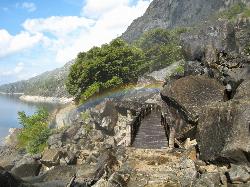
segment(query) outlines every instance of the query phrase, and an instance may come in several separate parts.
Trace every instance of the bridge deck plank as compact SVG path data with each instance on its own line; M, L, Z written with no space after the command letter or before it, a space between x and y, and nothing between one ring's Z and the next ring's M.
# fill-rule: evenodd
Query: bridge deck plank
M151 149L160 149L167 148L168 142L167 137L166 137L164 128L161 124L161 113L158 111L154 110L142 120L141 123L139 130L132 145L132 146L136 148Z

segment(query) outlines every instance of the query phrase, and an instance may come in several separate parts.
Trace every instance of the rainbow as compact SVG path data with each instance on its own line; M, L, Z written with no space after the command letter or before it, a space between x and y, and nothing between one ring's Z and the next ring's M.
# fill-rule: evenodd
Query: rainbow
M99 104L103 101L107 99L121 98L124 96L128 95L128 96L133 94L137 92L146 92L159 93L162 88L163 84L163 82L157 82L155 83L144 85L133 84L123 85L117 88L111 89L108 90L101 93L97 93L82 104L78 106L78 111L84 111L90 108Z

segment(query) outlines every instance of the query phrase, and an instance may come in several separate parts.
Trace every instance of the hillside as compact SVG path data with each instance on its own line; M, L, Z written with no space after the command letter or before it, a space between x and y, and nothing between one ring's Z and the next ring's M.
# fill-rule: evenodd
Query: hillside
M52 71L49 71L37 76L27 80L15 82L16 83L7 84L0 86L0 92L13 93L23 93L26 95L36 95L50 97L65 97L69 96L66 90L65 83L65 81L69 72L69 70L74 61L72 60L64 65L62 68L58 68Z
M249 0L198 0L187 1L179 0L154 0L150 5L142 17L140 17L133 21L132 23L122 35L122 38L128 42L132 42L137 39L146 31L157 28L163 28L165 29L170 28L191 26L205 20L211 16L216 12L227 8L231 6L232 4L241 2L248 3L250 2Z

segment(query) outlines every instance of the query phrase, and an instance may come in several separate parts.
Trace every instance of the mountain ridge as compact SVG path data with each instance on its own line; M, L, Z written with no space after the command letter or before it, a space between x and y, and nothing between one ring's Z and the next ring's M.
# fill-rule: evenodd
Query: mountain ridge
M71 66L74 62L74 60L70 60L72 61L67 62L63 67L54 69L55 70L45 72L41 74L31 78L27 80L24 80L12 83L6 84L0 86L0 92L9 93L9 94L18 93L23 93L26 95L36 96L53 97L69 97L71 96L67 93L66 88L64 83L66 79L69 72Z

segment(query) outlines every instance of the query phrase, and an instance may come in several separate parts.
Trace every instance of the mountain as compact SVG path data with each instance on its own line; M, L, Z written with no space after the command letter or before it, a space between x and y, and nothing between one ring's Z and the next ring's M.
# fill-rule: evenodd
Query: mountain
M250 3L250 0L185 0L187 1L181 0L154 0L150 5L142 17L140 17L133 21L132 23L122 35L121 37L125 40L130 43L137 39L146 31L157 28L162 28L166 29L168 28L183 27L192 26L200 22L205 20L217 12L225 9L233 5L233 4L242 2L245 3Z
M72 60L65 64L62 68L58 68L52 71L49 71L37 76L27 80L15 82L16 83L7 84L0 86L0 92L13 93L23 93L26 95L35 95L49 97L69 97L69 95L66 90L65 84L64 84L70 68L71 66L74 62L74 60Z

